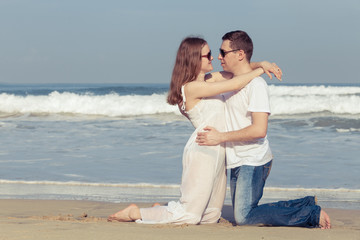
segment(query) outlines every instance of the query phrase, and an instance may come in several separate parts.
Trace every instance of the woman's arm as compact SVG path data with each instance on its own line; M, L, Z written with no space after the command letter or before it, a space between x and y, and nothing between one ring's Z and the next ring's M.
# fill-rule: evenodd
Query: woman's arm
M261 62L251 62L250 65L253 70L257 68L262 68L267 75L268 75L271 80L272 78L271 72L275 77L281 81L282 76L282 72L280 68L275 64L277 63L271 63L267 61L263 61ZM232 78L233 74L229 72L222 71L220 72L216 72L210 73L205 75L205 80L208 82L214 82L228 80Z
M201 99L199 98L214 96L226 92L240 89L246 86L251 80L265 72L262 68L258 68L250 72L234 77L229 80L225 81L213 82L207 82L195 81L188 83L185 87L185 94L187 98L196 99Z

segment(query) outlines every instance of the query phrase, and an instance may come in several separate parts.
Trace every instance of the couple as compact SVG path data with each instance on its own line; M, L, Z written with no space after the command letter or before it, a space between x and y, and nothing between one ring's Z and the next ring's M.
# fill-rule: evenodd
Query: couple
M182 113L189 119L196 129L185 146L183 157L183 169L181 187L181 199L177 202L169 202L167 206L162 206L155 204L150 208L139 208L134 204L108 217L108 221L134 221L152 224L172 223L177 224L198 224L215 223L219 220L225 197L226 189L225 152L226 151L226 167L231 169L231 194L235 218L237 225L254 224L262 224L276 226L294 226L330 228L330 220L327 214L317 205L314 197L307 197L295 200L259 205L266 179L270 171L272 160L272 155L266 137L268 116L270 112L268 94L266 82L259 76L265 72L271 77L270 73L274 74L277 78L281 79L281 70L275 65L267 62L255 63L250 63L253 47L250 37L244 31L234 31L224 35L220 50L219 59L225 72L205 74L213 70L211 52L205 40L198 38L187 38L183 40L178 50L168 97L168 102L173 105L178 105ZM224 106L224 96L226 101Z

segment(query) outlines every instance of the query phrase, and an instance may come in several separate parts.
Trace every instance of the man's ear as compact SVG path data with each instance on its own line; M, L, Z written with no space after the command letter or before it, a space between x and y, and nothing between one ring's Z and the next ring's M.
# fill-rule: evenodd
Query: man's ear
M240 50L237 52L239 61L244 61L242 60L246 59L246 55L244 51L245 50Z

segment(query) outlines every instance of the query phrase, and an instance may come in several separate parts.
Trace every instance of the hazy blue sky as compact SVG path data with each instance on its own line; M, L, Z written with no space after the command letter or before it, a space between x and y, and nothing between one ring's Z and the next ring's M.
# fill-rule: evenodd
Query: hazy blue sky
M221 70L217 57L222 35L231 30L245 30L252 38L255 46L253 60L268 60L277 62L283 69L285 83L360 83L359 73L360 65L360 0L250 0L246 1L236 0L227 1L211 0L183 0L179 1L163 0L102 1L86 0L0 0L0 83L168 83L170 78L177 48L182 39L189 35L196 35L206 38L213 52L215 70Z

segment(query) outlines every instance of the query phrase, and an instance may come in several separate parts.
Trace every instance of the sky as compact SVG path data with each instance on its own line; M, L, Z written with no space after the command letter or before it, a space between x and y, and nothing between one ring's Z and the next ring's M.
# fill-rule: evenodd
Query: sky
M246 1L236 0L183 0L179 1L161 0L134 0L130 1L108 0L0 0L0 83L19 84L48 83L169 83L177 49L182 39L188 36L197 36L205 38L212 50L214 59L213 64L215 71L222 70L217 58L222 36L227 32L235 30L244 30L251 36L254 46L253 61L267 60L278 64L283 69L283 80L284 84L311 83L318 84L345 83L360 84L359 70L360 66L360 0L250 0Z

